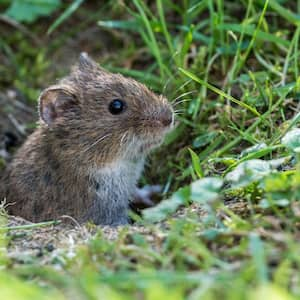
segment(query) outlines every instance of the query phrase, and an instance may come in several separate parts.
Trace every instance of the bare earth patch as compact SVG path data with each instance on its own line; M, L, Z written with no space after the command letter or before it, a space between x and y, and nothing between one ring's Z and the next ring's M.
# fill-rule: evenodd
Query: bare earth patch
M100 232L102 237L110 241L118 239L120 232L124 232L124 227L97 226L90 224L79 225L74 219L66 216L62 217L56 224L50 225L38 225L28 221L20 217L8 216L7 222L7 236L9 241L7 246L8 256L16 263L29 263L36 260L43 264L51 264L63 253L71 258L75 255L76 247L85 244L93 238L96 234ZM147 226L137 225L126 226L126 233L129 235L136 233L142 234L150 242L159 239L164 235L162 229L166 229L169 227L168 223L174 219L185 218L189 214L196 214L203 218L206 214L205 210L197 204L193 204L189 207L182 207L167 221L160 222L154 225ZM227 205L233 212L239 215L245 215L249 214L249 206L244 202L234 202ZM219 211L221 217L225 212Z

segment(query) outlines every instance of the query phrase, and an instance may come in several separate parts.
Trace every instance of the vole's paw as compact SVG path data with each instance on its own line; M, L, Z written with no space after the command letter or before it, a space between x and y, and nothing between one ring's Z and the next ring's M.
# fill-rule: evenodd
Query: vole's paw
M134 207L143 208L151 207L155 205L155 203L153 200L154 196L158 195L161 192L162 188L160 185L147 185L142 188L137 188L136 191L135 196L132 202L132 204Z
M109 225L113 227L124 226L129 224L129 220L127 215L123 215L125 216L121 216L117 219L112 221Z

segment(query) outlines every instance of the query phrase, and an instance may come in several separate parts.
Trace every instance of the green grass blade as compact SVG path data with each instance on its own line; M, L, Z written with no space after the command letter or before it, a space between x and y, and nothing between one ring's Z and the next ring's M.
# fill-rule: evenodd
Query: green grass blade
M278 2L280 1L274 0L270 0L269 3L270 8L287 20L288 22L292 22L294 25L299 26L300 24L300 15L298 14L293 13L292 11L286 8L279 3ZM263 3L263 1L261 0L258 2Z
M55 220L53 221L49 221L37 223L21 225L11 226L0 227L0 232L4 232L14 230L27 230L42 227L56 225L60 224L62 222L59 220Z
M253 33L252 38L248 47L245 53L241 56L241 60L237 63L236 74L239 72L244 65L254 45L255 41L257 37L258 32L264 19L265 13L266 13L269 1L270 0L266 0L261 14L259 18L258 23L254 32Z
M245 34L253 37L255 33L256 37L256 40L266 41L274 43L279 45L283 45L287 47L288 47L290 43L286 40L275 35L256 29L254 25L244 25L232 23L224 23L226 24L221 24L217 26L217 28L223 31L232 30L230 31L241 33L243 32Z
M149 20L146 15L144 10L139 0L133 0L134 3L140 13L141 17L148 34L150 42L149 44L154 55L157 61L160 70L160 74L163 78L164 77L165 71L163 70L165 70L162 59L159 47L153 31Z
M259 118L249 127L247 129L244 134L248 134L251 132L262 122L268 117L269 117L271 113L277 109L282 103L285 99L287 95L293 88L294 87L289 87L289 89L284 92L276 103L266 112ZM243 136L239 135L234 140L230 142L220 149L215 152L212 156L213 157L219 157L227 151L229 150L243 140Z
M164 13L163 5L161 0L157 0L156 3L157 3L157 7L159 15L160 21L165 38L171 55L169 56L172 56L174 52L174 48L173 46L172 39L169 32L167 28L167 26Z
M104 21L98 21L97 24L102 27L116 29L128 30L136 32L139 25L139 21L138 23L137 20L125 20L127 21L121 20L108 20Z
M264 244L260 238L256 233L252 233L249 237L249 244L250 252L252 256L253 260L253 265L256 270L257 273L257 277L260 282L266 282L268 278L268 273L266 263Z
M62 23L73 14L84 1L85 0L75 0L63 13L50 27L47 32L47 34L50 34Z
M257 116L261 116L257 111L255 108L253 108L245 103L244 103L239 100L238 100L230 95L227 94L221 90L214 86L206 82L198 77L194 74L184 69L180 68L179 67L179 71L180 71L190 78L199 83L205 86L212 91L221 96L231 101L248 110Z

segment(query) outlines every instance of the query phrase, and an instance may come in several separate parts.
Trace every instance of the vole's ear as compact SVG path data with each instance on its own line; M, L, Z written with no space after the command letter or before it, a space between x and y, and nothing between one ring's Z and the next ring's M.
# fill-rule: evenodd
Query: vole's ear
M53 86L48 88L42 92L39 98L39 111L40 119L44 122L50 127L57 119L62 117L71 112L76 110L76 107L78 107L78 102L74 92L68 87L64 86L56 85L58 86Z
M81 71L90 71L94 69L99 68L98 64L95 61L90 58L86 52L82 52L79 57L78 68Z

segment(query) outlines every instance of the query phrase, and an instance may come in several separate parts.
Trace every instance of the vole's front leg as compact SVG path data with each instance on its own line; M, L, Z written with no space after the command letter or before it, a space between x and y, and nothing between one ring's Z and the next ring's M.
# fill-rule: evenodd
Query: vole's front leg
M104 198L103 195L96 194L93 204L88 210L83 220L84 222L91 221L97 225L108 225L112 226L125 225L129 223L128 212L128 203L127 199L123 201L124 200L111 197Z
M153 201L154 196L159 194L160 193L162 189L160 185L147 185L142 188L136 188L134 198L131 203L134 209L135 208L146 208L151 207L155 205L155 201Z

